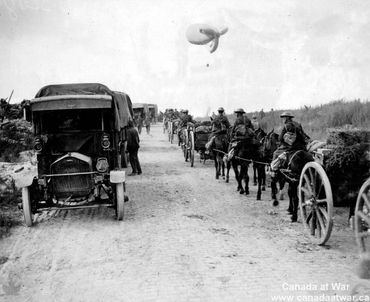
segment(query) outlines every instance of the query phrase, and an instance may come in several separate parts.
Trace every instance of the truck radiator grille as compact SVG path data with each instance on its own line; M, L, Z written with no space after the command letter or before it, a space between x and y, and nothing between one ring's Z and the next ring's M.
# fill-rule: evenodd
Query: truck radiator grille
M93 187L93 180L92 175L74 175L70 176L58 176L50 178L52 182L53 192L57 198L66 198L72 195L72 197L80 197L88 195ZM51 165L51 174L62 174L73 173L90 172L91 168L88 163L77 158L71 157L67 157Z

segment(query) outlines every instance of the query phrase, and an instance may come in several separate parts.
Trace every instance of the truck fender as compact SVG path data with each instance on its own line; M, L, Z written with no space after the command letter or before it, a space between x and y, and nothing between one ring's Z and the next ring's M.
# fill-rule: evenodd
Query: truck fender
M110 182L113 183L124 183L125 181L125 171L123 170L114 170L110 172Z
M36 177L33 175L26 175L22 177L16 179L15 182L16 187L21 188L31 186L31 185Z

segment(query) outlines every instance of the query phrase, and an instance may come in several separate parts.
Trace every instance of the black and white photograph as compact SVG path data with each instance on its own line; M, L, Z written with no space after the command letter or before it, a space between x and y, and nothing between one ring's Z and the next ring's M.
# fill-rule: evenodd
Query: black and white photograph
M259 302L290 301L295 302L370 301L370 2L365 0L5 0L0 0L0 302Z

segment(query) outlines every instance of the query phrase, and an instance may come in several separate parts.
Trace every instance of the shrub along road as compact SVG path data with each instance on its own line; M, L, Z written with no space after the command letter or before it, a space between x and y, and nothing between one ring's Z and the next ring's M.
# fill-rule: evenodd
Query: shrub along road
M114 210L110 209L64 211L57 213L45 213L37 217L35 226L31 228L20 226L13 229L10 235L0 241L0 300L5 301L271 301L274 294L298 296L327 294L345 295L358 280L353 271L358 259L353 232L346 226L347 209L337 207L335 211L336 218L332 236L325 247L313 246L303 232L303 227L300 223L292 224L285 212L287 201L283 201L279 208L271 208L270 192L263 192L262 201L256 201L256 187L251 186L251 196L241 195L236 192L236 185L232 171L230 184L215 179L213 163L208 160L204 166L197 155L194 169L185 161L177 145L168 143L160 125L152 127L151 135L141 134L142 145L139 154L143 169L143 175L127 177L127 188L130 201L125 204L125 221L119 222L114 219ZM335 284L343 284L344 288L334 288Z

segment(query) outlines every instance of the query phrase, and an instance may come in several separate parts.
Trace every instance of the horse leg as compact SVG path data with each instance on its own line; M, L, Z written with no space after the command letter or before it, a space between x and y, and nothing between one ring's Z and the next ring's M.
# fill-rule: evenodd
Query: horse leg
M284 195L283 188L284 190L285 181L282 179L280 179L279 182L279 198L280 200L284 200Z
M293 215L294 213L294 195L291 194L293 194L292 189L293 183L292 185L289 181L288 185L288 189L289 205L287 211L290 215ZM284 182L282 179L279 184L281 189L280 188L280 192L282 192L282 188L283 188L285 183Z
M273 206L278 206L279 204L279 203L276 197L277 192L277 188L278 176L276 175L271 177L271 197L273 201Z
M355 202L351 202L349 210L348 222L350 227L354 230L354 223L355 207L356 206Z
M230 161L226 161L226 183L229 183L229 174L231 166L231 165Z
M258 172L259 170L259 174L261 174L261 184L262 188L261 189L262 191L266 191L266 172L265 167L263 164L261 167L260 165Z
M253 163L253 185L256 186L257 184L257 168L255 163Z
M222 156L217 157L219 158L219 165L221 165L222 175L223 179L225 179L225 163L223 161Z
M236 162L235 166L233 165L234 170L236 179L238 184L237 191L239 191L240 194L244 194L245 191L242 184L243 177L242 170L242 166L240 166L240 171Z
M219 159L219 157L217 157L217 169L218 177L221 176L221 172L222 164Z
M243 173L244 177L243 178L245 182L245 194L248 195L249 195L250 191L249 193L249 180L248 169L248 165L242 165Z
M298 210L298 198L297 193L298 183L294 182L293 182L289 184L290 192L291 192L290 197L290 199L292 203L293 211L291 219L292 222L297 222Z
M263 188L262 185L263 183L263 178L265 171L265 167L263 165L259 165L257 170L258 172L258 187L257 196L257 200L261 200L261 196ZM261 188L262 187L262 190Z
M216 179L219 179L218 168L218 164L217 157L215 157L214 160L215 165L216 177L215 175Z

